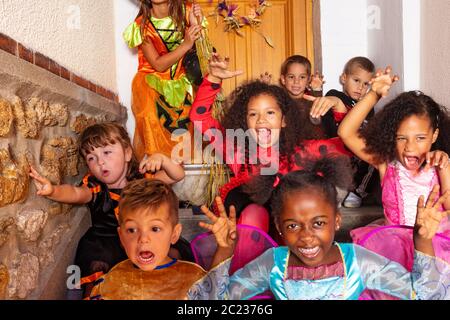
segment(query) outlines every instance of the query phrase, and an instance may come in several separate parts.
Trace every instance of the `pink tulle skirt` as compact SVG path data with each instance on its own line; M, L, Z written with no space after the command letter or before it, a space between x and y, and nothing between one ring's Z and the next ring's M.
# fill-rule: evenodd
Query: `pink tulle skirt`
M241 268L262 254L270 248L276 247L278 246L274 240L264 231L256 227L242 224L237 224L237 240L234 251L234 255L232 259L229 274L231 275L237 270ZM203 267L204 269L209 270L211 265L214 254L216 250L217 246L214 236L211 232L206 232L195 237L191 242L191 246L196 263ZM273 297L270 292L264 292L266 293L254 297L255 300L266 299L272 299Z
M355 235L359 236L358 240L354 242L368 249L402 265L411 272L413 267L414 257L413 227L398 225L388 225L390 226L370 227L365 227L356 229L352 231L352 237ZM443 234L436 234L432 241L435 254L435 256L450 263L450 238ZM384 300L391 299L397 299L389 295L377 291L367 290L360 297L361 300L374 299L380 299ZM368 231L363 236L361 231Z

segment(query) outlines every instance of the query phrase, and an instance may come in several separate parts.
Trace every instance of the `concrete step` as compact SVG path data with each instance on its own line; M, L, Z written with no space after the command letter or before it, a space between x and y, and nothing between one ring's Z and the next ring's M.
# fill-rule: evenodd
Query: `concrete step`
M371 222L383 217L383 211L382 207L376 206L365 206L358 208L346 208L342 207L340 210L342 215L342 225L336 236L336 241L343 242L351 242L349 231L355 228L367 225ZM198 234L205 232L206 231L197 225L201 221L208 221L208 218L202 214L198 215L194 214L191 208L179 208L179 218L180 222L183 226L182 236L187 240L190 241Z

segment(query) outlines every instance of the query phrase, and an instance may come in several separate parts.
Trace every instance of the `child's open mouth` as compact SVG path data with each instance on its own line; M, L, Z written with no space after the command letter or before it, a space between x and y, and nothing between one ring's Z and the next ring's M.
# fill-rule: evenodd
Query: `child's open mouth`
M309 248L298 248L298 250L300 253L302 255L307 258L311 259L315 257L319 254L320 250L320 247L316 246L317 247Z
M148 251L140 251L138 255L138 259L140 263L145 264L151 263L152 262L154 258L154 254L152 252Z
M271 130L267 128L260 128L256 130L258 141L258 143L267 144L269 144L271 140Z
M409 170L416 170L418 169L420 165L420 161L419 157L413 156L406 156L404 157L405 167Z
M102 173L104 177L107 177L109 174L109 170L103 170Z

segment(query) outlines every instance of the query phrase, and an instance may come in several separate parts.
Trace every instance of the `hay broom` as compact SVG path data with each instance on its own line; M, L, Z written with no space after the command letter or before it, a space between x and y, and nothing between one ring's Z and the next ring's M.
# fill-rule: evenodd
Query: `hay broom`
M223 185L229 181L230 177L227 165L223 163L218 163L216 156L211 156L206 159L206 165L210 166L209 178L207 186L206 203L209 208L212 205L217 194L219 194L219 190ZM207 75L209 60L213 53L213 47L208 35L208 30L205 26L202 30L200 38L196 40L195 45L202 75L203 76ZM213 108L212 117L220 121L222 118L224 113L223 108L223 102L226 100L221 90L216 96L216 98L213 104ZM201 21L197 22L201 25Z

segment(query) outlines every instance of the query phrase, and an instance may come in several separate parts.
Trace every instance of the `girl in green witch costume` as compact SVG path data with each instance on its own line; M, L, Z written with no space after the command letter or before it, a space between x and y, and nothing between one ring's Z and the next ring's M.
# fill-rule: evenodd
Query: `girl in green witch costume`
M141 0L141 8L135 21L128 26L123 35L130 48L138 48L139 67L132 83L132 109L135 119L136 127L134 135L134 149L139 160L146 154L150 155L156 152L162 153L170 157L173 147L177 142L171 141L171 134L178 129L186 129L192 132L192 127L189 120L189 113L193 96L193 88L191 83L188 79L182 61L186 53L191 49L201 33L201 27L198 23L202 18L200 6L186 1L174 0Z

